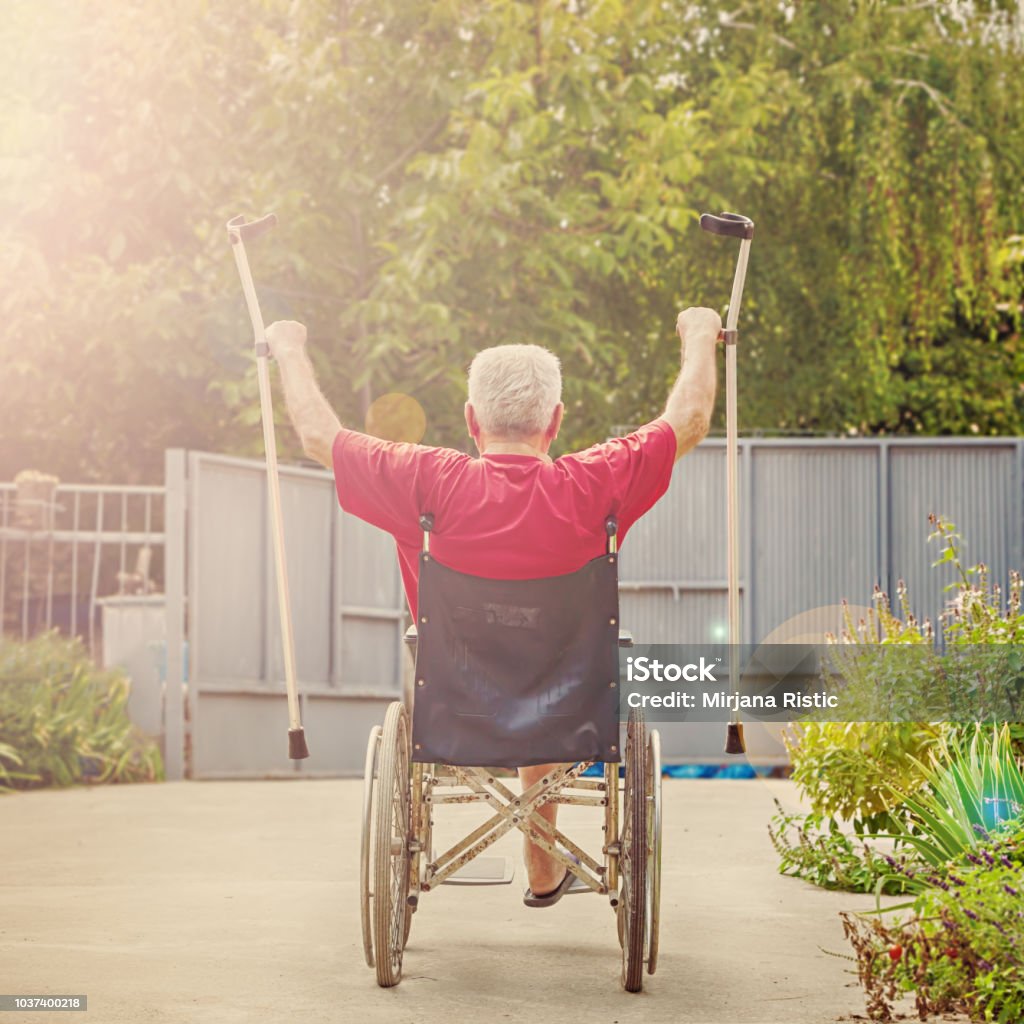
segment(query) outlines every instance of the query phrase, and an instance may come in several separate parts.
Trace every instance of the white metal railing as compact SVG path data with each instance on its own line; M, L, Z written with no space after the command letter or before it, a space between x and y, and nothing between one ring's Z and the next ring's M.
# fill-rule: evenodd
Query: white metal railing
M0 631L26 639L36 632L53 628L88 639L91 654L96 654L97 636L96 609L100 597L116 594L149 593L162 587L164 542L164 486L57 484L48 500L20 495L15 483L0 483Z

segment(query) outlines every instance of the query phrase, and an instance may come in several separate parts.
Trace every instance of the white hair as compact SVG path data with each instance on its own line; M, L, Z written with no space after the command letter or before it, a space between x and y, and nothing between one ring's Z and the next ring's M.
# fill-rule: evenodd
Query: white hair
M544 432L550 424L553 413L561 398L561 372L558 358L545 348L531 344L510 344L488 348L478 353L471 363L468 378L468 396L481 429L490 436L519 440Z

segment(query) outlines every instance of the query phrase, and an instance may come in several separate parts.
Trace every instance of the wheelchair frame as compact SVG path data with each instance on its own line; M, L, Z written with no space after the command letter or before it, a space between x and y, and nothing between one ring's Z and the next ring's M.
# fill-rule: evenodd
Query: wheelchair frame
M605 763L603 779L582 778L593 760L558 768L520 794L509 788L494 769L412 762L410 717L404 703L396 700L387 709L384 724L371 729L365 760L360 883L362 931L366 961L381 987L395 986L401 979L403 954L421 895L432 891L514 828L524 833L596 893L607 896L615 912L622 955L621 985L630 993L642 990L644 968L651 975L656 971L659 944L662 818L660 737L656 729L648 734L641 711L631 711L627 725L620 812L619 763ZM536 812L546 803L604 807L603 842L600 854L593 857ZM477 828L437 856L432 845L433 809L439 804L483 803L494 812Z

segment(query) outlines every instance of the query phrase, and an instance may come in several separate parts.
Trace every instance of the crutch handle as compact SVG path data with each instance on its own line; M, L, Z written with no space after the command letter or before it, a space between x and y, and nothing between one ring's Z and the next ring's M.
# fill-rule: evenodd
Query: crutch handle
M244 215L239 215L231 219L227 225L231 243L235 244L239 241L250 241L258 237L275 226L277 222L276 214L271 213L259 218L247 222Z
M717 235L735 237L745 239L752 239L754 234L754 222L749 218L743 215L732 213L723 213L719 215L707 213L701 215L699 222L701 229Z

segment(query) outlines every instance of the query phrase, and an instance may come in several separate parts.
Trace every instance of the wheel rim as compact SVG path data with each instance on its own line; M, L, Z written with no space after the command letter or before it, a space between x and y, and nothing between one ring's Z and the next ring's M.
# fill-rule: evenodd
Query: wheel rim
M411 816L410 763L408 715L402 702L392 702L386 715L380 746L377 793L374 809L373 942L378 985L391 987L400 981L407 920L410 861L409 849Z
M367 965L372 969L375 965L373 947L371 895L370 885L372 821L374 786L382 730L380 726L374 726L369 736L364 767L363 809L361 834L360 889L361 917L364 952Z
M627 725L626 765L626 783L624 789L622 838L620 844L620 930L622 945L622 985L628 992L639 992L642 988L645 943L647 892L647 829L646 772L647 750L643 714L633 711Z
M408 789L408 758L399 758L398 769L395 774L391 797L391 856L390 903L392 910L390 917L389 950L394 970L399 970L405 943L405 923L406 919L409 870L408 838L410 833ZM407 744L401 743L399 749L402 753L406 750Z
M647 929L647 970L650 975L655 972L658 958L660 923L662 801L661 754L660 735L657 730L652 730L649 738L647 779L649 790L647 794L648 846L647 895L646 905Z

